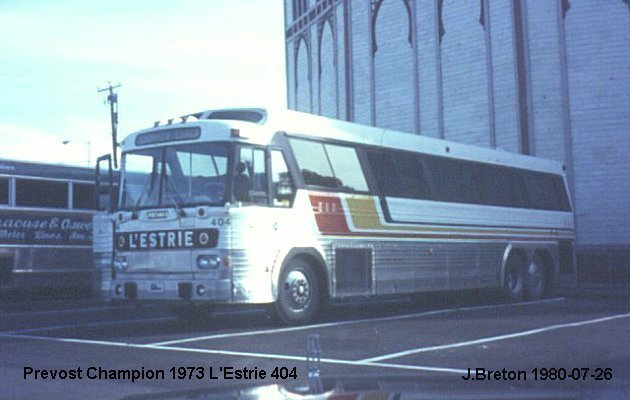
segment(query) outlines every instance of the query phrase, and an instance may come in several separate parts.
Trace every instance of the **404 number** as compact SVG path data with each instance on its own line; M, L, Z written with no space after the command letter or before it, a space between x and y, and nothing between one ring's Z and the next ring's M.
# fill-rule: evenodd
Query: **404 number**
M296 367L291 368L283 367L275 367L271 373L271 377L275 379L280 379L285 380L290 378L295 379L297 379L297 371Z
M230 225L230 219L228 218L224 218L218 217L220 218L213 218L209 221L212 226L221 227L226 225Z

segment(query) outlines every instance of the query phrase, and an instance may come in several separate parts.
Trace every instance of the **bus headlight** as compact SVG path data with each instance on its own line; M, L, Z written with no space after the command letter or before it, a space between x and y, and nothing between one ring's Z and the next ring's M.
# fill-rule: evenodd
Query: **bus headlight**
M215 255L199 255L197 258L197 264L198 268L203 269L214 269L218 268L221 264L221 260L219 256Z
M129 265L128 264L127 258L124 256L117 256L114 261L114 267L115 267L117 271L121 271L122 272L126 271Z

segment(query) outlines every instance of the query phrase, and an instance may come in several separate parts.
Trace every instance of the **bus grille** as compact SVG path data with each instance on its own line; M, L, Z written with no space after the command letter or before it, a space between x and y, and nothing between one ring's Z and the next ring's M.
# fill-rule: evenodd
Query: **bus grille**
M178 292L179 298L186 300L190 300L192 297L192 284L188 282L180 282L178 285Z
M124 286L124 294L126 298L132 299L136 299L137 297L137 287L136 283L125 283Z

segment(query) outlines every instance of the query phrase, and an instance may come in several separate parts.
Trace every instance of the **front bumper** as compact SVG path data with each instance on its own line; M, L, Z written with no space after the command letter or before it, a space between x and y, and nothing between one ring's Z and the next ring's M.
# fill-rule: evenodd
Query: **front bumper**
M224 303L230 303L232 300L232 285L230 279L201 279L181 278L152 276L144 278L138 277L123 277L113 280L110 287L111 300L146 300L157 301L161 300L172 301L208 301Z

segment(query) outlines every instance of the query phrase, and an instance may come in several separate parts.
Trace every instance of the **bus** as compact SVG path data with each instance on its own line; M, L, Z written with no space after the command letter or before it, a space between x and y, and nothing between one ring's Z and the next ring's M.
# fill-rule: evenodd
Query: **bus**
M0 290L6 292L27 289L44 289L59 292L72 287L88 293L95 283L92 258L92 215L94 211L94 171L90 168L0 159Z
M121 144L120 196L110 219L113 235L113 261L109 287L112 300L164 301L176 306L254 304L266 304L284 324L302 324L311 321L326 304L360 298L470 289L500 288L511 301L542 298L557 283L559 271L571 269L574 228L572 207L562 164L552 161L320 117L288 110L244 109L218 109L187 115L129 135Z

